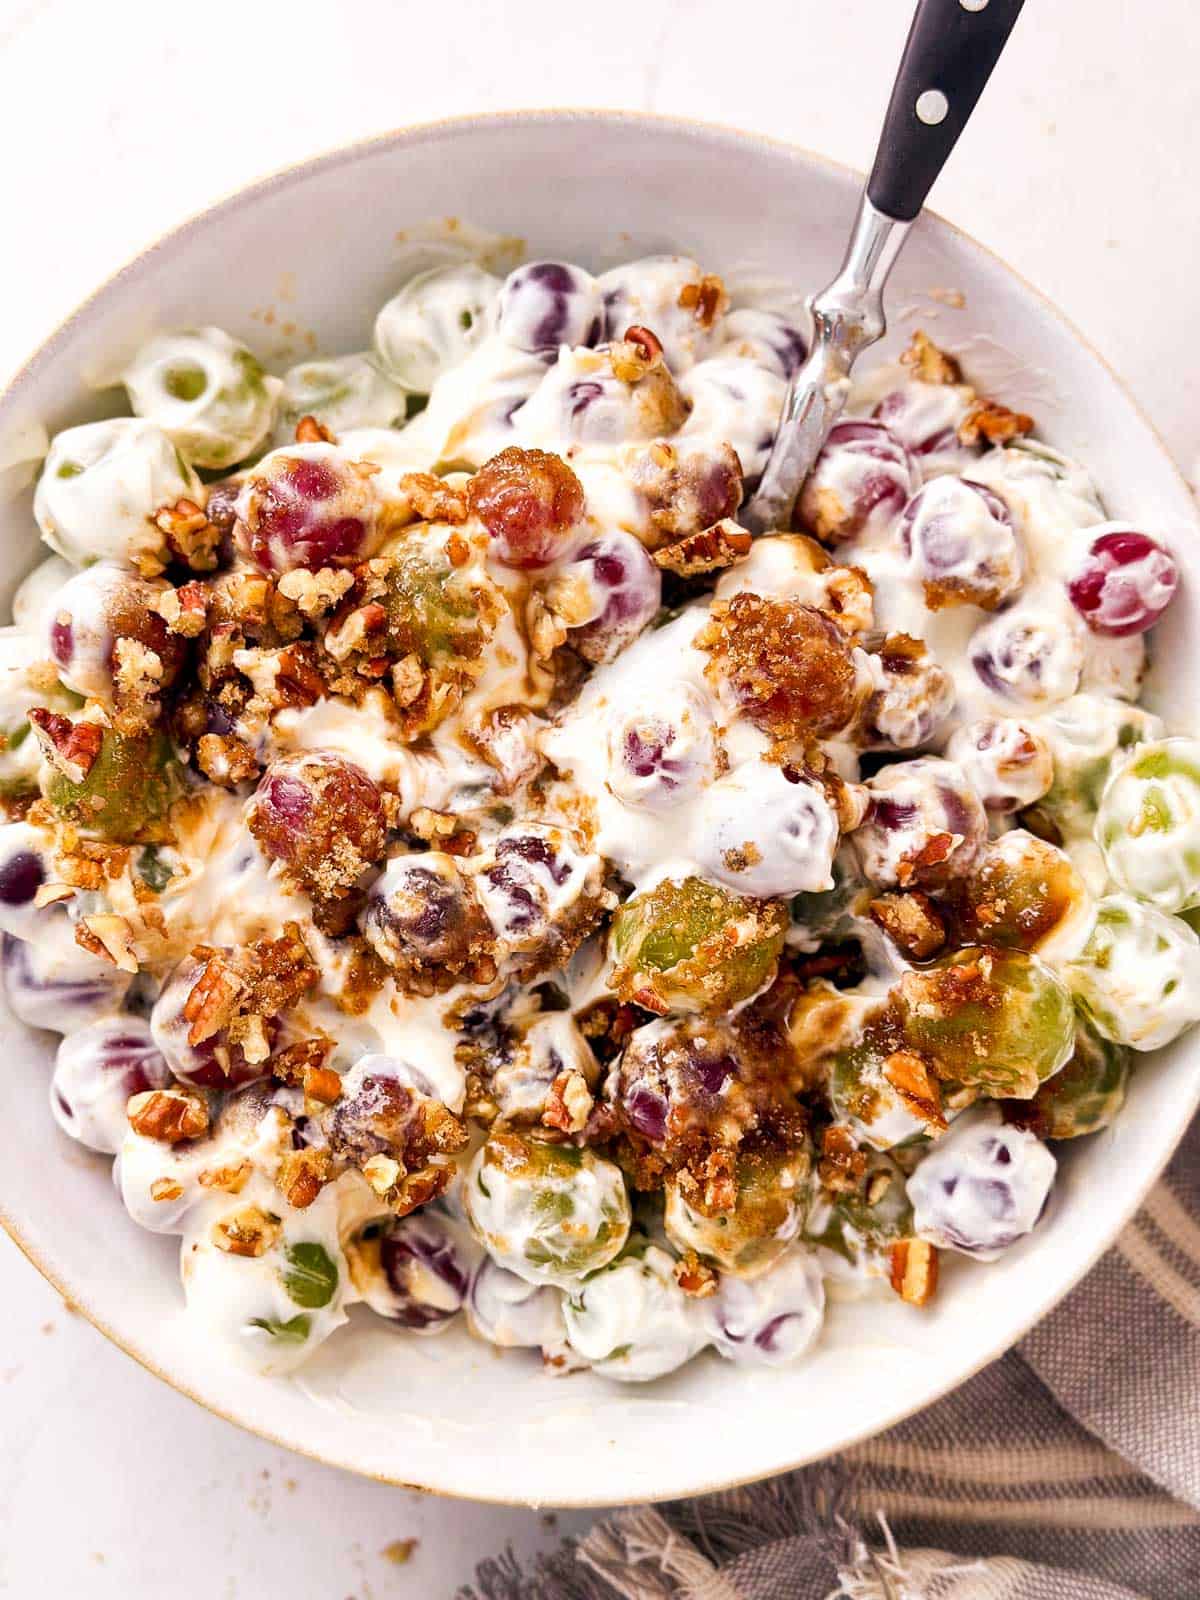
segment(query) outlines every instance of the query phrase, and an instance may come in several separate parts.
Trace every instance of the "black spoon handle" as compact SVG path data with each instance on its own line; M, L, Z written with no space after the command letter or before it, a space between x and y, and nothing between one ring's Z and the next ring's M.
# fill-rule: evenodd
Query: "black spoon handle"
M902 222L914 220L966 124L998 60L1022 8L1023 0L919 0L892 92L866 192L875 208Z

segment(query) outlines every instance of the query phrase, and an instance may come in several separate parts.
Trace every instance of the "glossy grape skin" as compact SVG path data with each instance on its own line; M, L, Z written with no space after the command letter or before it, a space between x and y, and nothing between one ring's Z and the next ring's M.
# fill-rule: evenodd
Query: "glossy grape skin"
M620 1169L588 1149L541 1142L510 1129L492 1135L472 1161L465 1180L463 1198L472 1228L493 1259L530 1283L564 1287L607 1264L620 1252L630 1229L630 1205Z
M457 364L493 330L501 281L470 262L429 270L412 278L379 312L374 327L374 347L384 371L408 391L428 395L441 375Z
M532 352L557 349L562 343L570 346L593 345L600 339L603 327L603 302L595 279L579 267L561 261L541 260L522 264L508 276L500 291L497 312L497 331L500 337L520 349Z
M744 1365L774 1367L792 1363L806 1353L821 1332L825 1306L824 1280L815 1254L802 1246L792 1244L765 1273L751 1280L722 1274L715 1294L701 1302L701 1310L712 1344L723 1358Z
M159 570L168 556L164 535L153 521L156 512L184 498L203 504L204 494L195 472L163 429L137 418L118 418L68 429L54 437L35 495L34 514L47 545L76 566L103 558L131 565L147 562Z
M1099 900L1094 927L1083 951L1064 971L1081 1010L1105 1038L1143 1052L1161 1048L1200 1019L1200 940L1187 923L1125 894L1110 894Z
M937 888L971 870L987 837L987 819L978 797L955 764L933 756L888 764L866 784L869 800L865 821L849 836L861 871L868 881L882 888Z
M928 1059L938 1077L990 1095L1027 1099L1070 1058L1075 1036L1074 1011L1069 991L1059 976L1039 959L1023 951L977 946L955 951L924 968L904 974L899 987L903 1031L909 1047Z
M796 511L798 525L823 542L834 544L882 532L909 501L918 481L914 462L906 449L881 422L866 420L845 420L833 426L801 492Z
M47 768L43 777L43 793L48 802L59 815L85 835L117 844L161 842L168 837L170 810L185 788L183 771L170 738L161 733L126 735L107 728L94 763L80 784L73 782L63 773Z
M708 1341L698 1302L689 1298L675 1281L672 1256L654 1244L638 1239L618 1259L571 1289L563 1307L568 1343L599 1375L620 1381L643 1382L660 1377L684 1364Z
M1029 951L1060 959L1076 954L1087 936L1092 910L1091 897L1077 868L1065 852L1016 827L985 846L971 873L953 884L947 896L959 943L981 943Z
M1033 1228L1042 1215L1055 1176L1056 1160L1034 1134L1001 1120L999 1107L987 1107L968 1112L918 1166L907 1182L916 1235L941 1248L951 1249L983 1261L993 1261Z
M616 993L651 1010L719 1013L751 997L766 985L774 973L786 929L786 916L776 903L742 898L694 877L678 881L667 880L625 902L614 914L610 936L614 970L610 981Z
M968 602L992 611L1015 595L1023 581L1024 565L1021 545L1009 506L992 489L971 480L948 475L935 478L920 489L906 505L897 525L897 536L907 561L909 574L923 583L926 602L932 609Z
M1200 741L1177 736L1137 746L1113 765L1099 804L1094 832L1116 886L1168 913L1175 913L1200 903Z
M561 457L544 451L511 447L490 460L469 480L468 504L490 534L497 559L506 565L522 570L547 566L564 553L584 510L583 490L578 478Z
M465 1226L430 1208L403 1217L370 1224L356 1236L347 1250L352 1274L365 1302L376 1312L412 1334L431 1335L445 1331L464 1308L481 1251Z
M222 1028L193 1043L190 1036L197 1024L184 1014L189 998L207 968L205 960L189 954L171 972L164 983L150 1015L150 1027L154 1042L175 1077L185 1084L208 1089L231 1090L254 1082L270 1072L269 1060L249 1061L241 1045L230 1041L226 1029ZM268 1038L275 1029L268 1021Z
M131 1096L169 1085L172 1076L146 1022L131 1015L105 1018L69 1033L59 1046L50 1091L50 1109L63 1132L93 1150L115 1155L120 1149L127 1129L126 1105Z
M892 1150L922 1136L943 1131L946 1123L940 1105L931 1105L924 1116L904 1098L887 1078L884 1069L889 1057L903 1045L884 1030L868 1026L860 1037L836 1051L829 1062L827 1083L830 1105L836 1119L850 1127L858 1141L880 1151Z
M1094 534L1087 551L1067 585L1069 598L1091 631L1110 637L1127 637L1143 633L1158 622L1174 598L1179 582L1179 569L1173 557L1157 540L1126 525L1109 524Z
M1131 1071L1130 1050L1107 1039L1082 1022L1078 1028L1074 1053L1067 1064L1041 1086L1031 1101L1014 1103L1005 1108L1008 1120L1028 1129L1043 1140L1061 1140L1090 1135L1111 1125L1124 1102Z
M671 1177L666 1186L664 1224L668 1238L682 1255L693 1250L703 1263L740 1277L753 1278L770 1269L800 1231L808 1199L807 1183L812 1161L807 1147L787 1150L757 1150L741 1154L736 1165L737 1198L732 1210L708 1217L687 1201L682 1176Z
M575 649L588 661L601 664L615 658L653 619L661 607L662 575L638 539L620 530L612 530L589 539L571 553L556 574L555 582L570 585L573 595L580 593L581 604L590 614L576 625L573 620L567 636Z
M112 1013L120 1005L130 985L131 976L116 969L112 963L83 951L74 941L72 924L64 917L55 920L53 934L41 937L35 945L5 933L0 949L0 964L6 1001L13 1014L28 1026L66 1033Z
M694 859L710 880L754 897L773 897L816 892L832 887L831 867L840 837L838 817L822 786L772 761L750 760L706 787L694 831Z
M134 413L157 423L197 467L226 470L250 456L267 439L272 423L280 381L266 376L259 362L248 349L219 328L205 327L157 336L141 348L123 376Z
M1054 762L1044 735L1038 728L1012 718L983 718L955 730L946 747L945 756L960 769L989 812L1006 814L1036 803L1048 792L1054 781Z
M381 504L371 475L337 446L323 442L290 445L265 455L243 480L235 502L237 541L263 573L286 572L294 569L351 566L372 554L382 539Z
M180 635L171 633L155 606L171 588L166 582L144 579L113 562L98 562L74 575L59 591L46 616L46 646L65 686L78 695L94 697L111 706L116 696L121 642L126 641L155 653L161 670L155 686L167 689L182 670L187 645Z

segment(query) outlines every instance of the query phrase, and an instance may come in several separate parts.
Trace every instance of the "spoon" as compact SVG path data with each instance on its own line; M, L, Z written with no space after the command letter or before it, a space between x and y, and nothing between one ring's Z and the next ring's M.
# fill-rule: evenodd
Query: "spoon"
M884 120L872 171L863 192L841 269L830 285L807 302L815 334L809 356L789 384L775 441L758 489L738 519L756 535L790 527L795 499L848 395L850 371L857 356L886 332L882 291L908 233L969 118L1021 11L1023 0L919 0Z

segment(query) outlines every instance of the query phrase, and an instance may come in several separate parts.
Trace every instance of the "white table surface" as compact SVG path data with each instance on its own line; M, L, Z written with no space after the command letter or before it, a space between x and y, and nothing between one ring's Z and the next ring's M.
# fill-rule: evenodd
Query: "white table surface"
M444 0L426 9L382 0L213 0L187 7L146 0L0 0L0 146L4 151L0 380L93 286L165 229L258 175L388 127L486 109L564 105L647 108L760 130L865 167L911 11L905 0L723 0L611 0L586 8L559 0ZM124 1600L170 1594L173 1600L354 1600L451 1596L479 1558L510 1541L527 1552L589 1522L426 1499L292 1457L212 1417L147 1375L80 1320L0 1235L0 1593L26 1598L70 1593ZM1185 470L1200 452L1200 208L1197 204L1195 66L1200 27L1192 0L1031 0L995 79L934 197L935 207L994 249L1063 308L1133 388ZM420 1541L404 1565L382 1553L395 1540Z

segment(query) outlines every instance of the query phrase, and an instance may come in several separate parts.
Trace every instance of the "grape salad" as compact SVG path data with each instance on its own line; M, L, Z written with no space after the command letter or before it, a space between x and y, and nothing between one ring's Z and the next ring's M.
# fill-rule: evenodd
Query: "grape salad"
M1138 705L1149 631L1174 598L1180 573L1161 530L1111 521L1089 476L924 336L856 386L800 496L792 526L753 540L737 517L763 470L805 333L683 257L661 255L594 275L566 261L529 261L501 280L470 260L420 273L377 312L372 347L271 374L239 339L211 326L158 334L123 374L130 415L68 428L51 440L32 508L49 554L22 584L0 641L0 967L11 1013L59 1036L49 1108L66 1136L111 1159L120 1203L143 1228L177 1236L188 1311L217 1350L263 1374L294 1370L358 1310L409 1339L455 1327L560 1373L644 1383L701 1355L765 1368L801 1360L821 1336L827 1298L895 1295L919 1317L948 1254L990 1262L1034 1231L1052 1195L1058 1144L1110 1126L1138 1061L1200 1018L1200 744Z

